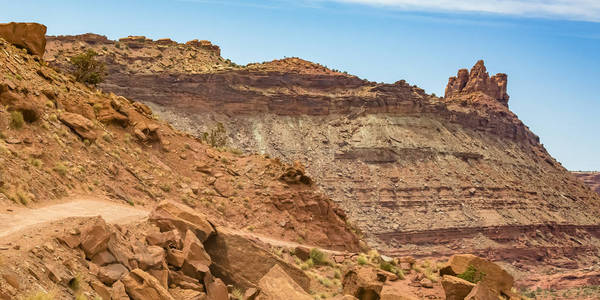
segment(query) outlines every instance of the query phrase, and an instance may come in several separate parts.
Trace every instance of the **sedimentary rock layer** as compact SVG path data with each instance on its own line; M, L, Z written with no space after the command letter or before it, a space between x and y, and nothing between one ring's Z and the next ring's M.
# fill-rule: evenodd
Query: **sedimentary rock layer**
M600 172L573 172L574 175L578 178L582 180L591 188L597 192L600 193Z

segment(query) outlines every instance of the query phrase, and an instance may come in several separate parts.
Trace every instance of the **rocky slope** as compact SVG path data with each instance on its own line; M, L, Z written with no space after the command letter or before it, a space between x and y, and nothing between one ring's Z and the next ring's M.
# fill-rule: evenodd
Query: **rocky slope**
M107 299L195 299L228 300L233 291L228 289L222 280L246 290L257 288L252 296L258 299L276 299L277 290L270 290L259 282L274 267L282 268L286 275L279 279L300 288L297 292L308 297L312 281L294 261L286 262L255 240L255 235L285 243L295 241L310 247L318 246L329 250L359 251L359 240L346 223L344 213L328 198L318 192L300 164L288 165L261 155L245 155L230 149L216 149L156 118L146 105L75 82L73 76L52 69L41 59L45 43L45 26L33 23L0 24L0 205L3 209L0 213L0 299L86 299L96 297ZM112 198L104 204L110 208L114 203L135 206L136 216L154 208L149 220L137 221L132 224L109 225L101 218L62 218L58 215L44 215L44 209L32 210L59 202L68 202L82 197L97 199ZM215 51L215 47L199 42L200 46Z
M592 189L600 194L600 172L584 172L576 171L578 172L573 172L574 175L588 185Z
M158 200L167 199L185 203L214 217L214 223L240 229L245 228L274 237L297 240L334 249L358 249L358 240L346 225L343 213L327 198L317 191L314 186L300 182L287 174L302 174L301 166L294 167L259 155L242 155L212 148L200 140L175 130L169 125L152 117L152 112L146 105L112 94L106 94L73 81L71 77L49 68L46 63L0 39L0 203L2 207L35 206L76 194L107 195L119 201L141 206L153 206Z
M200 136L220 122L224 124L229 135L229 145L250 152L264 153L288 162L301 161L324 192L341 206L371 244L388 254L447 255L461 251L467 251L510 262L524 271L542 260L557 267L575 268L597 262L600 233L600 197L579 181L550 156L533 133L508 109L507 76L501 73L490 78L482 62L450 79L445 98L438 98L402 81L391 84L374 83L296 58L243 66L229 65L212 50L203 49L189 43L164 46L161 42L138 38L133 47L126 38L117 43L96 35L49 37L46 61L60 69L69 69L67 58L90 47L101 53L110 70L102 89L144 102L179 128Z

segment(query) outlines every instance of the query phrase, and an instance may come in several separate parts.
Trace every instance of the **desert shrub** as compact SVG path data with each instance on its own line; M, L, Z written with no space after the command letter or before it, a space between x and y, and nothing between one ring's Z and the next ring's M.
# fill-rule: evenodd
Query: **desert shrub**
M88 298L85 294L81 293L82 294L78 294L75 298L75 300L88 300Z
M227 133L225 128L223 124L219 122L215 127L208 132L204 132L202 136L202 139L213 147L219 148L220 147L225 147L227 143Z
M42 166L43 162L39 159L31 159L30 161L31 165L37 168L40 168Z
M466 271L456 276L462 279L463 279L472 283L477 283L482 280L487 275L483 272L477 270L474 266L470 265L469 266Z
M321 264L325 264L327 263L327 259L324 253L320 250L316 248L312 248L309 253L309 255L311 259L314 263L318 265Z
M397 275L399 279L403 280L404 278L404 274L402 270L398 268L394 265L393 264L388 262L382 261L379 266L382 270L393 273Z
M78 291L81 287L81 276L79 275L77 275L71 279L68 283L69 287L70 288L74 291Z
M395 267L390 263L383 261L380 264L380 269L381 269L388 272L393 272L393 271Z
M64 176L66 175L68 171L67 167L63 164L61 163L57 163L53 169L53 170L59 174L59 175Z
M99 112L103 107L104 106L100 103L96 103L93 105L93 109L96 114L100 113Z
M368 263L368 259L362 254L360 255L359 255L357 259L357 263L360 265L364 265Z
M26 192L25 192L21 190L17 190L16 195L18 199L21 204L26 205L30 202L30 199Z
M330 287L332 286L332 282L328 279L327 278L319 277L318 280L320 284L326 287Z
M96 85L104 80L105 72L106 67L105 67L104 63L97 60L96 57L98 55L93 49L88 49L87 51L77 55L71 57L70 61L74 69L72 73L75 77L76 81L81 82L87 84Z
M163 183L159 185L159 187L163 192L167 192L167 193L171 191L171 189L170 185L166 183Z
M107 142L107 143L111 143L113 141L112 136L108 133L104 133L102 136L103 140Z
M381 256L377 250L375 249L371 249L367 254L369 261L376 264L380 262L381 260Z
M239 300L243 300L244 298L243 292L238 288L233 288L232 292L231 293L231 297L232 295L233 299Z
M34 294L28 296L23 299L28 300L54 300L55 298L54 293L42 292L41 291Z
M25 121L24 122L24 118L22 112L18 111L12 111L11 114L11 126L18 129L22 127Z
M404 280L405 279L405 275L402 269L398 268L397 268L395 273L398 277L400 280Z
M301 266L302 269L304 270L312 268L314 265L314 263L312 259L310 258L306 260Z

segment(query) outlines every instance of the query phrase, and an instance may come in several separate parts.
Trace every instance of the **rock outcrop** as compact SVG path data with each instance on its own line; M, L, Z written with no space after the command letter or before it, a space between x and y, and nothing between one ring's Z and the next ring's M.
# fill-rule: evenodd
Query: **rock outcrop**
M46 45L46 26L36 23L18 23L13 22L7 23L0 24L0 37L13 44L21 48L25 48L31 54L39 57L43 57Z
M445 98L457 97L461 95L467 95L473 93L480 92L491 97L507 107L508 105L509 96L507 93L507 75L503 73L499 73L491 77L489 75L484 64L484 60L479 60L473 67L470 72L466 69L460 69L456 77L450 77L445 92Z
M95 127L94 123L90 120L81 115L75 113L63 112L59 117L60 120L68 126L83 139L86 139L91 142L95 141L97 137L97 133L94 131Z
M272 253L259 246L258 244L239 234L225 228L218 228L216 235L205 243L206 250L212 259L211 272L229 284L235 283L238 287L249 288L257 287L261 279L276 265L292 278L298 286L308 292L311 279L300 269L296 266L284 261ZM227 248L227 252L222 250Z
M464 254L451 256L447 266L440 270L440 275L448 275L452 276L469 274L467 275L472 280L477 282L477 286L470 288L478 290L474 292L472 289L469 293L475 295L479 293L491 294L495 299L503 295L511 295L514 281L512 276L498 265L486 259L478 257L474 255ZM460 291L468 289L466 285L455 280L450 285L450 278L444 276L444 280L448 283L444 287L447 294L455 295L452 291L457 291L460 289L452 289L451 286L455 287L462 286ZM474 295L472 299L480 299Z

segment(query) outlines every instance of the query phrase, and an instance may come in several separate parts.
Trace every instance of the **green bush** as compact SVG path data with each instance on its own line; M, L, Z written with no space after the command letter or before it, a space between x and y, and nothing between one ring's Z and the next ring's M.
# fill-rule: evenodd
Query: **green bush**
M24 122L24 118L22 112L18 111L12 111L11 114L11 126L18 129L22 127L25 121Z
M16 195L18 199L21 204L26 205L30 202L30 199L27 193L21 190L17 190Z
M368 263L367 257L362 254L360 255L359 255L357 259L357 263L360 265L364 265Z
M77 55L71 57L70 61L73 67L74 67L73 74L75 77L76 81L81 82L87 84L96 85L104 80L105 72L106 67L105 67L104 63L97 60L96 57L98 55L94 50L88 49L87 51Z
M202 138L205 142L216 148L225 147L227 144L227 133L225 128L223 124L219 122L220 123L217 123L216 127L210 130L210 132L204 132Z
M59 174L59 175L64 176L66 175L68 171L67 167L63 164L61 163L57 163L53 169L53 170Z
M28 300L54 300L55 298L54 294L52 293L42 292L38 292L34 294L32 294L23 299Z
M456 276L462 279L463 279L472 283L477 283L482 280L483 280L486 274L483 272L477 270L473 265L469 265L469 266L466 271Z
M380 264L380 269L384 270L385 271L394 273L393 272L395 267L390 263L383 261Z
M325 255L323 252L316 248L312 248L310 251L309 255L312 260L315 264L326 264L327 260Z
M393 264L388 262L382 261L380 264L380 269L384 270L385 271L393 273L397 275L399 279L403 280L404 278L404 274L402 270L398 268L394 265Z
M68 282L69 287L74 291L79 291L81 287L81 283L82 279L81 280L81 275L78 275L74 277Z
M242 291L238 288L233 288L232 292L231 293L231 297L232 295L233 299L239 300L243 300L244 299L244 295Z

